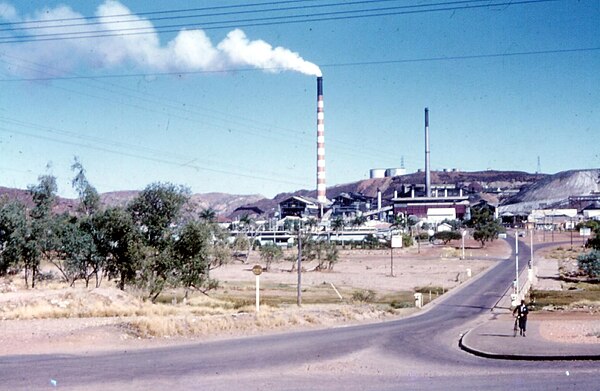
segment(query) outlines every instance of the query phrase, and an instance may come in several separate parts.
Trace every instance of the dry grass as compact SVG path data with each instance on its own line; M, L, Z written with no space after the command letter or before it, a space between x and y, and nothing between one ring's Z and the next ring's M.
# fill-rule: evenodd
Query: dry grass
M390 277L389 251L362 250L342 252L343 261L330 273L305 272L302 277L302 307L296 307L297 295L296 275L283 270L289 265L283 263L261 277L261 312L255 315L255 291L254 278L248 265L229 265L216 271L214 277L221 281L221 287L208 296L198 293L186 295L184 290L168 290L161 294L156 304L144 300L145 292L129 289L125 292L108 286L115 285L110 281L103 281L103 289L86 289L80 281L75 288L67 288L50 266L45 264L43 272L49 276L37 284L35 289L26 289L21 275L0 280L0 320L20 320L29 321L86 318L81 320L90 324L106 323L93 321L104 317L112 325L123 325L130 334L142 337L239 335L270 330L288 330L292 328L321 327L347 322L378 320L415 311L413 293L416 286L432 286L432 299L439 295L437 286L453 287L459 283L455 277L469 267L475 274L492 264L485 260L460 261L455 258L457 250L450 247L422 246L420 255L415 248L399 250L395 255L395 278ZM371 290L375 292L364 300L352 300L354 292ZM505 246L497 243L498 252L503 252ZM479 251L487 258L489 249ZM332 285L340 292L341 300ZM311 265L305 265L308 271ZM427 292L424 299L428 301Z
M156 304L143 300L137 291L124 292L114 288L89 289L81 288L63 288L59 290L31 290L7 293L0 299L0 319L7 320L55 319L62 318L99 318L116 317L129 333L137 337L147 338L160 337L189 337L257 333L263 330L281 330L299 327L332 325L336 323L381 319L411 310L412 292L403 292L379 296L371 304L341 303L337 295L333 300L330 286L319 286L303 292L303 307L296 307L296 288L283 284L278 284L266 288L269 293L261 301L261 311L255 315L254 288L245 284L232 284L227 292L211 297L197 293L186 299L183 291L177 290L167 291ZM343 290L343 294L350 298L350 290ZM233 291L237 296L230 297Z
M177 313L176 309L166 305L155 305L130 297L114 300L107 295L83 290L69 290L53 294L48 292L43 298L37 297L4 303L0 306L0 318L4 320L13 319L32 319L113 317L146 316L169 316Z
M600 296L597 290L573 290L551 291L541 291L535 290L531 292L535 307L535 308L540 309L547 307L570 309L585 309L594 312L600 311Z
M248 312L215 316L178 316L172 317L146 316L138 317L126 321L125 325L132 334L143 338L166 337L191 337L238 334L242 331L245 335L258 333L264 330L287 330L305 327L329 326L337 323L384 319L394 315L411 313L415 309L390 310L374 305L353 306L349 305L326 305L324 306L308 306L300 308L275 308L267 306L262 306L258 314L251 313L255 308L248 308Z

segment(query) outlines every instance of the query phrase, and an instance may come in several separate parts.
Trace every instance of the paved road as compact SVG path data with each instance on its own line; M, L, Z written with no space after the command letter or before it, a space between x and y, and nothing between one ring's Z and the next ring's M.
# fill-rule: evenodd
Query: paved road
M444 299L420 316L382 323L323 330L238 339L179 347L83 356L63 356L57 355L4 357L0 359L0 390L33 390L54 388L49 379L56 379L56 387L72 390L164 390L168 389L229 390L309 390L396 390L401 389L462 390L467 389L598 390L598 362L517 362L482 359L463 352L457 346L459 335L490 314L490 310L503 294L514 278L514 258L498 262L486 275L472 281L461 289L450 293ZM526 267L530 249L521 243L521 268Z

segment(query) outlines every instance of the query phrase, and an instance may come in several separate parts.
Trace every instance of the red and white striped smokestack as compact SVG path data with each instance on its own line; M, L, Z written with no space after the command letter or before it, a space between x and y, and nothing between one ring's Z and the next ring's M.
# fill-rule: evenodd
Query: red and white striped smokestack
M324 113L323 90L323 77L317 77L317 198L318 202L323 203L327 202L326 193L326 178L325 155L324 123Z

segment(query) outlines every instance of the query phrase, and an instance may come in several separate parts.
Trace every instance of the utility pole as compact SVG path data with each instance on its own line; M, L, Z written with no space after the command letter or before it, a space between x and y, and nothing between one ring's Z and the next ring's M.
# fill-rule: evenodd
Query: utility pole
M297 278L297 306L301 306L302 302L301 293L301 283L302 253L302 244L301 231L299 228L298 233L298 249L297 270L298 273Z
M394 277L394 267L393 252L393 248L394 250L392 243L391 243L392 241L390 239L390 263L391 277Z
M573 247L573 235L574 225L571 217L570 219L570 247L572 251Z

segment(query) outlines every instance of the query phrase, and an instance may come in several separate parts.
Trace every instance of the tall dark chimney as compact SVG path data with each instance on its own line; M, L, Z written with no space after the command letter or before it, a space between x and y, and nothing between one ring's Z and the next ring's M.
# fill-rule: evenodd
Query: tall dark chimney
M429 134L429 109L425 107L425 178L426 196L431 198L431 187L430 166L430 157Z

